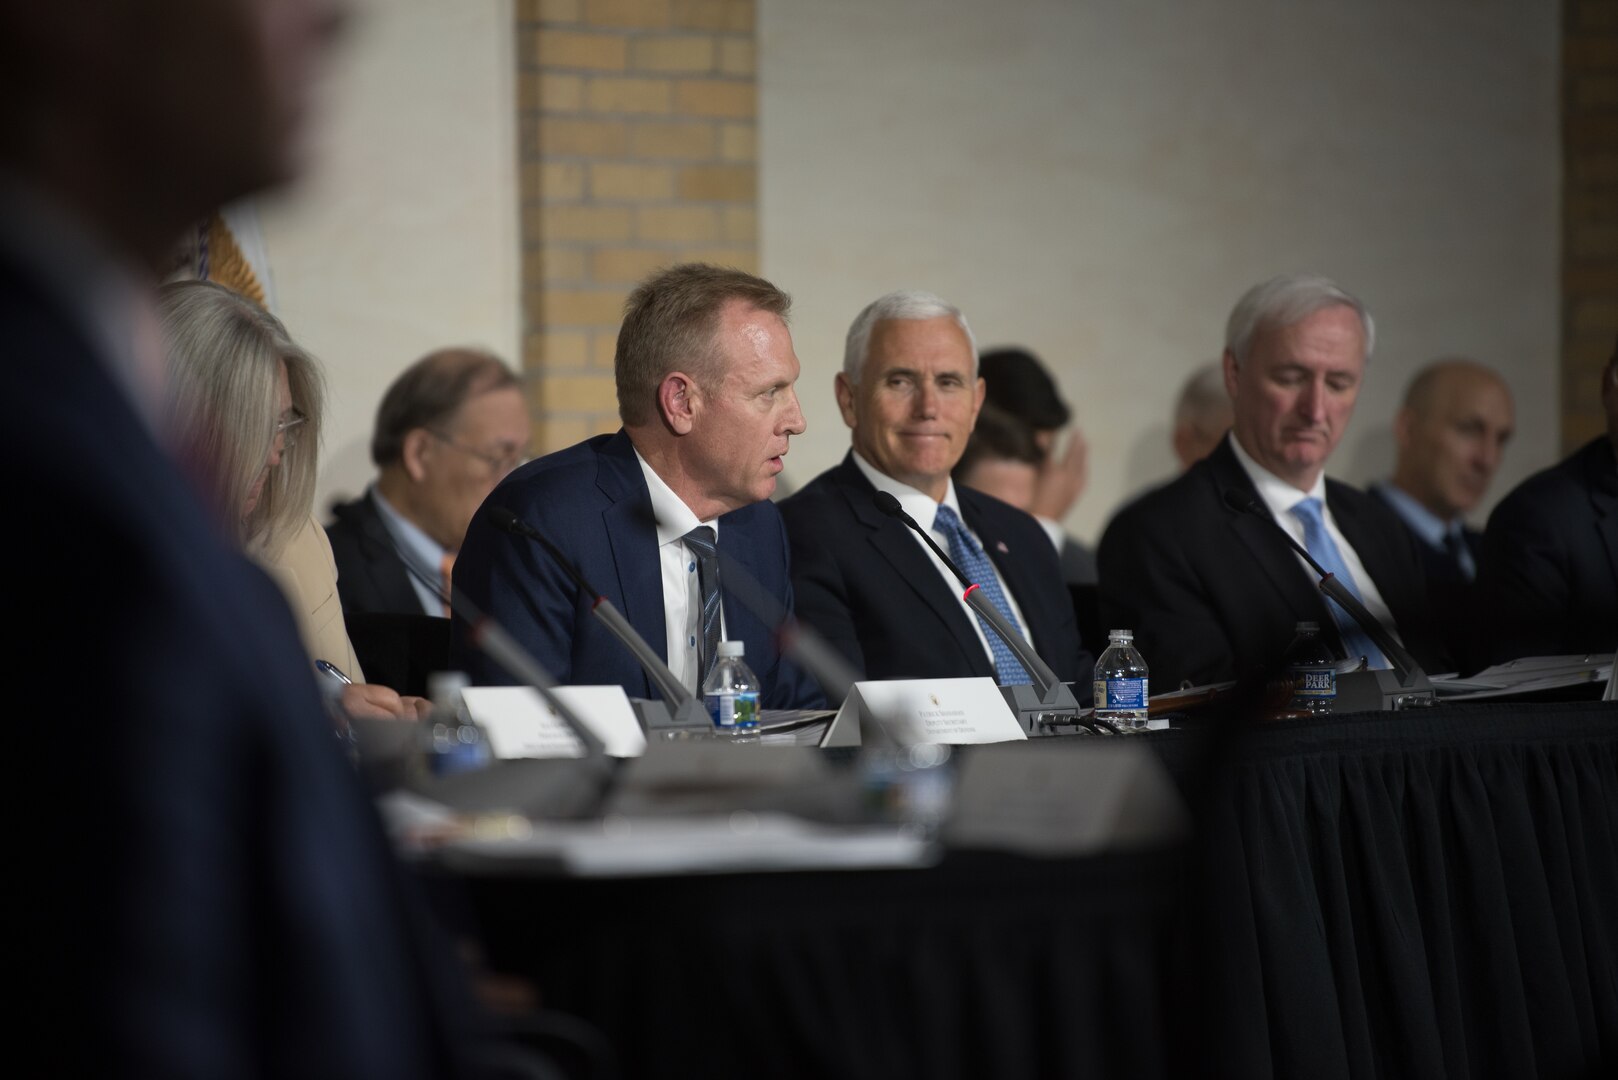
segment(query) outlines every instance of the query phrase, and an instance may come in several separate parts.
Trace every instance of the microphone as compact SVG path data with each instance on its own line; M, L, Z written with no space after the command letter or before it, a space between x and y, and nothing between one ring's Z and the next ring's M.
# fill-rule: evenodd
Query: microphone
M701 704L673 674L664 661L608 599L591 585L578 568L559 547L539 530L523 520L508 507L492 504L485 511L495 527L509 534L526 538L540 545L585 595L594 598L591 608L592 613L631 654L658 689L672 714L675 726L700 726L704 731L713 727ZM654 726L668 726L657 722Z
M1252 493L1228 488L1222 495L1226 506L1240 513L1250 514L1266 523L1296 552L1303 558L1319 577L1319 589L1343 609L1379 648L1393 666L1399 685L1408 687L1425 680L1425 674L1418 663L1335 575L1325 570L1296 539L1277 523L1267 507L1262 506Z
M995 606L936 543L928 532L906 513L895 496L885 491L876 491L874 497L875 506L885 515L897 518L916 533L965 587L963 598L993 629L1012 651L1029 674L1042 697L1049 697L1053 687L1063 686L1060 680Z

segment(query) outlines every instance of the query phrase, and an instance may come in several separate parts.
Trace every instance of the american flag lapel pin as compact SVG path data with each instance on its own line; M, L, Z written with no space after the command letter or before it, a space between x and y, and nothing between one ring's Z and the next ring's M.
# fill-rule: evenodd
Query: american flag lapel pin
M1002 540L996 542L996 550L1002 554L1009 555L1009 549L1005 542Z

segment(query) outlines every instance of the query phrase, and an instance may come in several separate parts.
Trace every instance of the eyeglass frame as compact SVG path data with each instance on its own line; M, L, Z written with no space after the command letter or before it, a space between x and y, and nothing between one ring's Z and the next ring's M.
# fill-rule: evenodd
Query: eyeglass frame
M297 436L293 433L294 429L308 421L308 416L295 407L291 407L291 417L277 420L272 438L281 440L280 452L284 453L294 448L297 443Z
M485 463L502 475L509 473L532 459L531 453L525 448L503 457L497 457L465 444L443 432L431 427L424 427L423 430L446 444L467 454Z

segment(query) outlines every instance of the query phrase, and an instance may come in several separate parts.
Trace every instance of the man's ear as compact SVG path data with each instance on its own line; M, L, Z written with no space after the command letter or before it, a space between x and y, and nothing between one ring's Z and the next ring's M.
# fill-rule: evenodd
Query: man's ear
M401 445L400 462L406 473L413 482L419 483L424 480L428 470L428 462L436 448L434 436L424 428L413 428L405 436Z
M1236 396L1239 366L1231 350L1227 348L1223 352L1221 361L1222 365L1223 379L1227 395L1234 401Z
M844 372L839 371L834 378L834 393L843 419L847 427L853 429L856 425L856 415L854 406L855 388Z
M677 436L689 435L702 403L694 381L686 374L676 371L665 376L657 388L656 398L660 415L666 427Z

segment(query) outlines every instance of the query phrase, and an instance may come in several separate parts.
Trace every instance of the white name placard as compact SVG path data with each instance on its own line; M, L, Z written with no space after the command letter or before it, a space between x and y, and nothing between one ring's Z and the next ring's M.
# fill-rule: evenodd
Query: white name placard
M842 709L857 709L862 723L878 725L892 740L902 745L933 744L957 745L1026 740L1026 735L995 682L987 677L872 681L855 683ZM850 719L840 715L834 726Z
M468 687L462 694L472 719L487 731L494 756L502 759L527 758L581 757L584 749L560 717L532 687ZM636 757L643 753L647 743L622 686L560 686L551 691L601 740L609 757Z

